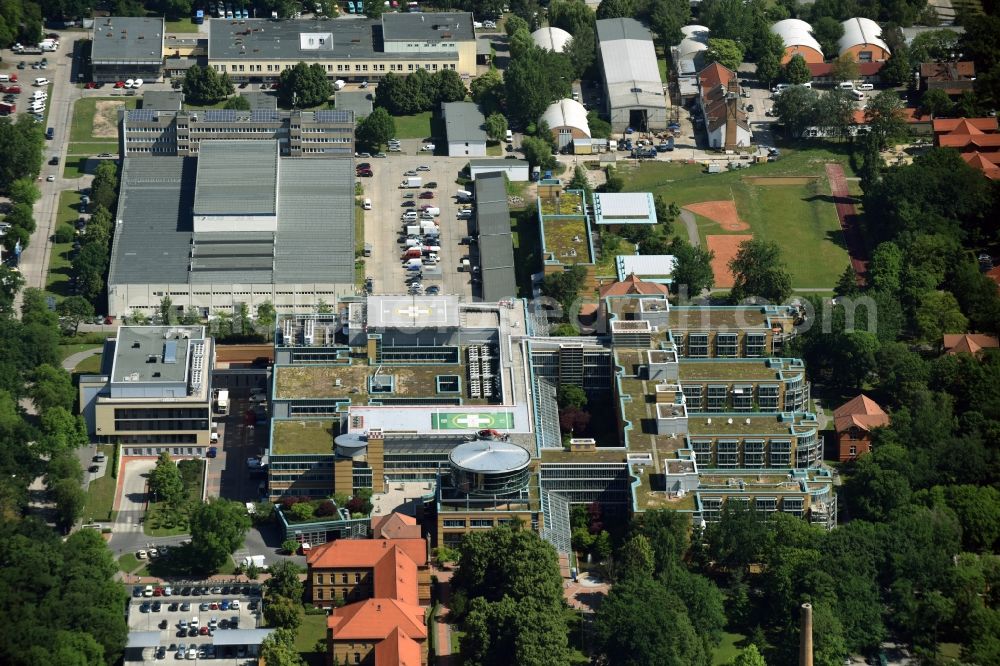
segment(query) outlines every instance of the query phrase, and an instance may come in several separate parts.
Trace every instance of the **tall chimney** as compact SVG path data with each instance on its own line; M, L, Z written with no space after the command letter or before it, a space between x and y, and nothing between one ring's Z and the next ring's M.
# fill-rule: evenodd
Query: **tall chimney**
M813 666L813 648L812 625L812 606L808 603L801 604L800 625L800 637L799 666Z

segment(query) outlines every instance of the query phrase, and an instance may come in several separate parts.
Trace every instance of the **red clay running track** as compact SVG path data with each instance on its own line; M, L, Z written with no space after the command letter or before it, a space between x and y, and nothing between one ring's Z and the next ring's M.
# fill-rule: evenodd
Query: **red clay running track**
M865 244L860 229L860 220L849 192L844 172L841 164L829 163L825 167L826 172L834 199L836 209L853 269L856 275L857 284L861 287L865 285L868 261L865 248Z

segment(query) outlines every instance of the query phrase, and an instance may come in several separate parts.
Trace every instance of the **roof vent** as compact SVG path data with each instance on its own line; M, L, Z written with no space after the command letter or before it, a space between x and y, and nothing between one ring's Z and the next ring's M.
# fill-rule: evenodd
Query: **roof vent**
M734 419L730 418L728 419L727 420L727 424L731 425L733 424L733 420Z

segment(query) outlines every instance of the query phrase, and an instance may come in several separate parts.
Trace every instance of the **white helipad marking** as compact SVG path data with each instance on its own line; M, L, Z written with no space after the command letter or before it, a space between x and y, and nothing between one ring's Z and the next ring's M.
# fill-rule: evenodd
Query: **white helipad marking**
M492 418L488 417L484 417L476 414L467 414L469 415L458 416L454 418L454 422L459 425L463 425L468 428L478 428L492 423Z

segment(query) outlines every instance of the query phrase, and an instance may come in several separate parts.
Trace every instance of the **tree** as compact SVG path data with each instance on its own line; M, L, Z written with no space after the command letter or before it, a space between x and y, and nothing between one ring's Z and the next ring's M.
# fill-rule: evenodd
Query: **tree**
M784 67L784 77L787 82L793 84L803 84L811 81L811 73L804 58L801 55L795 54Z
M920 109L921 113L925 115L930 115L934 117L941 116L949 116L954 108L954 104L945 90L938 88L933 88L925 91L921 98Z
M77 480L65 478L54 482L49 488L53 501L56 505L59 518L59 524L64 530L68 530L82 514L88 497Z
M832 76L835 81L854 81L859 78L860 73L858 64L850 54L844 54L833 61L832 72Z
M891 85L898 86L907 85L912 79L912 67L908 51L904 46L893 50L889 58L883 66L879 73L881 79Z
M556 160L548 143L539 138L526 136L522 140L521 147L526 159L531 166L538 166L544 170L550 170L554 168Z
M613 586L601 605L594 622L594 642L599 652L620 666L645 666L653 664L705 664L707 659L702 641L698 637L681 600L661 584L648 577L636 576L625 579Z
M364 14L367 18L374 19L380 19L384 11L384 3L378 0L364 0Z
M752 643L743 649L733 662L733 666L767 666L766 662L755 644Z
M303 666L305 662L302 659L298 650L295 645L295 630L286 628L279 628L265 638L260 647L260 655L262 660L270 666Z
M708 43L708 48L705 52L704 56L706 64L715 62L736 72L743 61L744 53L743 47L738 43L729 39L713 38L709 38Z
M150 490L158 500L164 501L171 505L176 506L180 505L185 499L185 491L184 484L176 463L171 458L169 452L163 451L159 456L155 466L150 472L148 481Z
M41 162L44 139L40 125L26 115L21 115L12 123L9 118L0 121L0 154L4 155L4 159L0 162L0 191L8 191L14 181L29 178L33 181L38 174Z
M187 70L182 87L185 98L187 102L195 105L206 104L214 104L232 94L234 89L226 73L220 74L210 67L202 67L196 64Z
M309 65L301 61L293 67L282 71L279 77L279 101L286 106L298 108L305 108L317 106L326 103L332 95L332 87L322 66L316 63Z
M485 114L493 114L502 110L505 98L505 87L500 71L492 67L484 74L474 79L470 86L472 99L478 104Z
M839 52L839 46L838 42L843 35L844 30L840 21L833 17L824 15L812 21L812 33L821 46L823 53L830 54Z
M782 70L779 57L772 53L767 52L758 59L756 67L756 73L757 77L764 85L768 87L781 76Z
M645 535L637 534L624 543L618 554L616 570L618 579L622 580L632 577L652 577L654 573L654 553L649 541Z
M22 203L32 207L41 197L41 193L39 189L32 180L25 178L21 178L12 182L9 187L8 195L13 203Z
M596 13L597 20L616 18L630 18L634 16L635 10L633 0L601 0Z
M191 537L192 542L191 547L195 556L194 560L206 571L214 571L221 567L232 552L239 547L251 524L245 508L241 503L220 499L216 499L196 506L190 517Z
M901 287L901 279L904 261L904 255L897 244L890 242L883 242L876 247L868 268L868 277L870 285L877 290L883 290L892 293L898 293Z
M302 598L304 589L297 566L289 560L280 560L271 566L269 570L271 577L265 584L269 597L283 597L299 603ZM289 552L296 552L297 543ZM288 546L287 541L282 546Z
M921 340L927 343L939 343L945 333L960 332L966 331L968 326L968 319L963 315L956 299L950 292L933 290L925 293L920 299L914 317L914 321L917 333Z
M800 86L793 86L786 89L778 95L773 105L773 112L785 126L787 135L791 138L797 138L801 137L806 128L814 124L816 116L816 105L818 101L818 94L813 89Z
M941 29L922 32L916 35L910 44L909 53L913 62L922 63L936 61L949 61L955 59L959 51L959 43L960 35L955 31L948 29Z
M903 104L898 94L891 90L882 91L870 98L865 109L865 121L869 128L869 134L876 147L881 150L886 148L892 141L906 136L907 126L902 114Z
M264 604L264 616L269 625L276 627L290 630L294 632L298 628L301 623L301 619L298 606L296 602L286 597L279 596L272 598L269 602Z
M237 110L243 110L247 111L251 110L251 105L248 99L240 94L227 99L223 107L224 109Z
M508 128L507 119L500 113L495 112L487 116L485 122L486 133L490 140L499 142L505 139Z
M781 258L781 247L775 242L755 238L741 242L737 254L729 263L728 267L735 277L735 282L730 296L734 302L739 302L747 298L760 298L775 304L784 302L791 293L791 279Z
M61 407L67 410L72 410L76 397L76 393L69 375L64 369L45 364L38 367L33 372L31 385L28 392L37 411L42 414L47 409Z
M89 439L82 415L74 415L71 411L61 407L55 407L46 410L39 415L41 436L40 444L46 453L51 456L60 451L71 451L89 444Z
M95 311L93 305L85 299L79 296L70 296L57 304L56 310L64 324L71 330L74 336L77 332L80 324L85 321L89 321L93 319L95 315Z
M358 124L357 133L358 142L363 146L376 151L380 150L382 146L387 144L389 140L396 136L396 128L394 120L389 114L385 108L378 107Z
M552 102L569 96L571 91L570 84L574 77L573 67L568 58L563 54L537 48L532 44L522 56L513 58L504 75L506 100L518 100L516 105L508 105L507 114L515 127L526 127L537 120Z
M588 401L586 394L581 387L570 384L564 384L559 387L557 395L557 401L560 408L574 407L579 409L585 407Z
M442 69L432 76L435 93L433 97L434 101L434 106L438 107L443 103L462 101L466 98L468 91L465 85L457 71L450 69Z
M275 309L271 301L268 300L258 305L256 311L256 324L264 330L266 339L270 339L273 332L277 317Z
M530 27L527 21L519 16L515 15L511 15L505 22L504 29L508 37L512 37L516 33L522 30L531 33Z
M854 102L845 90L835 89L817 99L815 110L815 123L827 136L844 138L848 136L854 127Z
M685 299L699 296L706 290L710 290L714 285L714 272L711 264L714 257L714 253L699 246L694 246L676 236L669 247L669 253L675 257L675 264L672 279L671 289L676 293L684 293Z
M565 314L569 313L578 299L580 290L586 278L586 272L582 266L574 265L570 269L546 275L543 280L542 287L543 293L559 302Z

